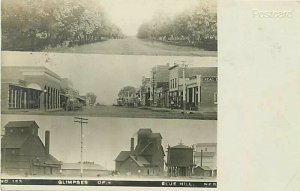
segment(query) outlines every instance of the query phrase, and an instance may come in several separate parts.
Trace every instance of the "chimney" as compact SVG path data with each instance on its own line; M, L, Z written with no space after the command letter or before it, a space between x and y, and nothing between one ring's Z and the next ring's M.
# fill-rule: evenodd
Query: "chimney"
M134 151L134 138L131 138L131 145L130 150L132 154Z
M45 146L47 155L49 155L50 141L50 131L46 130L45 133Z

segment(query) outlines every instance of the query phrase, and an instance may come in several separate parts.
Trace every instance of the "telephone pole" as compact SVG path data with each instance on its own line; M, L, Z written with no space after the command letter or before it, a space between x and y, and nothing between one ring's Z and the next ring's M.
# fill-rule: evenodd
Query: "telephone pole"
M74 122L79 123L80 123L81 141L81 153L80 168L80 175L82 178L83 174L83 124L87 124L88 119L83 118L79 117L74 117Z
M184 60L179 62L183 63L179 65L182 67L182 71L183 85L183 111L185 114L186 106L186 82L185 75L186 75L185 71L188 66L189 65L185 63L188 62Z
M2 141L3 151L3 156L1 156L2 158L1 163L2 161L2 173L5 173L6 171L6 145L5 141L6 143L5 131L6 130L2 131L1 130L1 135L3 142Z

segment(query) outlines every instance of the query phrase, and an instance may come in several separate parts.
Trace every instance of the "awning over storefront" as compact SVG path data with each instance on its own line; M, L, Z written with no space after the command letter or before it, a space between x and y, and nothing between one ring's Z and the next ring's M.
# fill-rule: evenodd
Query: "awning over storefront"
M42 91L43 91L40 87L39 89L39 85L38 87L30 86L26 86L28 87L21 85L17 84L9 83L9 85L14 86L19 88L28 89Z
M27 85L27 88L33 89L41 91L43 91L43 90L39 85L35 83L30 83L32 84Z

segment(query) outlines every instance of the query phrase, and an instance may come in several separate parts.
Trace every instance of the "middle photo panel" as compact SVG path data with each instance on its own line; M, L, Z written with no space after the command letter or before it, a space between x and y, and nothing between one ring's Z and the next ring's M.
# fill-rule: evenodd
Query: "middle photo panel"
M77 115L83 116L106 117L137 118L187 119L206 120L217 120L217 94L218 74L216 57L201 57L137 56L78 54L11 52L3 52L2 81L3 93L2 114L20 114L72 116Z

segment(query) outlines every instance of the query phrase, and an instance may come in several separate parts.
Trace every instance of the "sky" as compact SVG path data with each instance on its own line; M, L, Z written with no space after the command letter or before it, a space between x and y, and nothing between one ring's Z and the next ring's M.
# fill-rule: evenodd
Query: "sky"
M137 32L139 27L143 22L151 20L153 16L157 13L163 13L172 16L176 14L187 10L191 10L199 4L200 0L101 0L100 3L104 9L105 13L110 21L115 24L122 29L122 32L126 35L131 36L135 36Z
M2 54L2 66L44 66L62 77L69 78L73 83L73 87L79 91L80 95L84 95L89 92L95 93L97 97L97 102L108 105L116 103L118 93L123 87L127 86L140 87L143 76L150 77L151 68L157 65L165 65L168 63L172 66L175 62L186 61L189 67L206 66L217 67L217 57L198 57L166 56L123 55L110 55L88 54L50 53L46 53L36 52L32 53L28 52L3 52Z
M156 119L128 118L92 117L88 117L88 124L84 125L83 135L84 133L84 161L89 161L97 163L110 170L114 170L115 164L114 159L116 158L120 151L130 151L130 141L131 137L135 138L135 146L136 144L136 138L135 133L141 128L151 128L154 133L161 133L162 137L162 145L165 150L168 145L175 146L181 142L188 146L198 143L217 143L217 121L209 120ZM45 130L50 130L50 153L57 158L57 159L66 163L75 163L80 161L80 125L74 122L74 118L70 116L16 115L2 115L1 120L1 126L2 128L10 121L18 120L16 121L32 120L36 121L39 126L39 136L43 143Z

